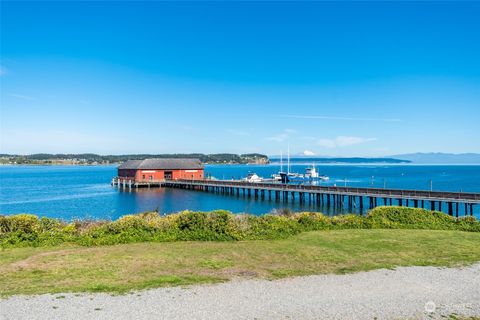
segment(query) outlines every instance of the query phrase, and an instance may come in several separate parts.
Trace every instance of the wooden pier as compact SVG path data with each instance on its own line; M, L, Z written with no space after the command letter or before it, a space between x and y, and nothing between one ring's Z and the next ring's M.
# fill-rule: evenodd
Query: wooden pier
M125 188L150 187L162 187L177 188L234 195L242 195L259 199L265 199L288 202L295 201L331 207L337 207L358 210L362 213L366 209L370 209L380 205L395 205L444 211L450 215L458 217L461 211L466 215L473 216L473 209L474 205L480 204L480 193L452 192L416 190L369 188L323 186L273 183L251 183L243 181L225 180L172 180L136 182L119 179L116 185Z

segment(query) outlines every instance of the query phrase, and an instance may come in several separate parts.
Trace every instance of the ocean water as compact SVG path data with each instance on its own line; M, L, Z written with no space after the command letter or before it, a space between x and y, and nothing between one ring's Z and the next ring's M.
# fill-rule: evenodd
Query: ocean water
M288 203L248 198L241 196L232 196L201 192L163 188L144 189L137 191L122 191L110 185L111 178L116 175L116 166L0 166L0 214L32 213L37 215L60 218L67 220L80 218L99 219L115 219L123 215L156 209L166 214L183 210L197 210L208 211L218 209L225 209L237 213L265 214L273 210L287 207L295 211L306 210L323 212L327 214L343 214L343 210L306 204ZM429 190L431 181L433 190L475 192L480 192L480 166L454 165L372 165L325 165L317 166L317 170L331 178L322 185L378 187ZM250 172L255 172L260 176L267 177L279 171L279 165L207 165L205 171L219 179L237 179L245 176ZM307 165L293 164L292 171L303 173ZM480 206L474 206L474 215L480 217Z

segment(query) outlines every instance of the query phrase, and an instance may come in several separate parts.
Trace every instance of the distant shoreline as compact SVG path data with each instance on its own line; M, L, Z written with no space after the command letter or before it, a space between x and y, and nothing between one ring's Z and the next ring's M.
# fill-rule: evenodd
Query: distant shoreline
M398 163L376 162L355 163L339 162L332 162L330 163L315 163L315 165L319 167L324 166L390 166L480 166L480 163L410 163ZM84 167L98 167L117 166L121 163L95 164L65 164L61 163L43 164L32 164L27 163L23 164L0 164L0 167L12 167L31 166L58 167L62 166L69 167L77 166ZM233 166L237 165L254 166L280 166L279 162L264 163L266 164L258 163L204 163L205 165L214 166ZM312 165L312 162L292 162L291 166L301 165L306 166Z

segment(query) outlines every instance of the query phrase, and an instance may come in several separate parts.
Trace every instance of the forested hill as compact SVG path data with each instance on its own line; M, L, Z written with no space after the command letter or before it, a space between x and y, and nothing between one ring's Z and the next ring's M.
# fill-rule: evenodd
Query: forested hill
M249 154L232 154L228 153L212 154L202 154L198 153L186 154L140 154L118 155L101 155L89 153L81 154L51 154L41 153L43 154L20 155L0 154L0 163L3 164L99 164L120 163L132 159L140 160L148 158L199 158L203 163L218 164L226 163L239 164L245 164L249 163L256 164L264 164L269 163L269 158L265 155L255 153Z

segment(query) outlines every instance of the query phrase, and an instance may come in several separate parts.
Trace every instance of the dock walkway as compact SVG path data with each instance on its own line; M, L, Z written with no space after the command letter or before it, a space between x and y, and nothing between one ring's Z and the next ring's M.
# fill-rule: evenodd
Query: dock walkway
M480 193L434 191L418 190L394 189L348 187L320 186L296 184L268 183L253 183L235 180L171 180L136 182L121 179L116 181L118 186L129 187L160 187L177 188L229 194L242 194L249 197L273 199L286 202L297 200L301 202L317 203L318 205L337 206L363 209L367 207L372 208L378 205L394 205L419 207L442 211L442 204L445 204L449 214L458 216L460 203L464 206L463 213L473 215L473 206L480 203Z

